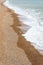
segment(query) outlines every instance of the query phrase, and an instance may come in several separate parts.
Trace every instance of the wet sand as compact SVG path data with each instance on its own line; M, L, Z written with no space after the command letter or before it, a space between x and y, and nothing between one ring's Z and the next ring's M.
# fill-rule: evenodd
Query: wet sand
M17 14L16 14L11 10L5 7L1 4L0 5L0 62L1 64L0 65L43 65L43 55L40 55L38 51L31 45L30 46L30 42L27 42L25 38L21 36L23 35L20 34L24 33L23 30L22 31L19 27L18 29L18 25L20 27L24 26L22 27L27 26L22 24L21 24L17 16L19 15Z

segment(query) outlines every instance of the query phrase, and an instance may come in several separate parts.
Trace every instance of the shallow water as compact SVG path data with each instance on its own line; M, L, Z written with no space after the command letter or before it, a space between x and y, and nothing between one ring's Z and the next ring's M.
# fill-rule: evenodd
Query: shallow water
M13 0L9 0L9 1L7 1L3 4L9 8L16 12L15 13L18 13L20 15L18 17L19 19L22 23L30 26L30 29L29 30L28 29L26 33L22 34L22 36L24 36L26 38L27 41L33 42L31 43L40 53L43 54L43 9L42 8L43 8L43 1L42 0L39 0L39 1L37 0L35 4L35 1L32 2L32 1L29 0L29 1L25 1L25 0L22 1L19 1L19 0L18 1L17 0L16 1L15 0L13 1ZM29 2L31 3L31 5L29 5ZM19 3L21 3L20 5ZM39 4L41 5L39 6ZM24 4L22 5L22 4ZM34 3L34 4L33 3ZM35 5L35 6L34 6ZM26 7L25 7L26 6Z

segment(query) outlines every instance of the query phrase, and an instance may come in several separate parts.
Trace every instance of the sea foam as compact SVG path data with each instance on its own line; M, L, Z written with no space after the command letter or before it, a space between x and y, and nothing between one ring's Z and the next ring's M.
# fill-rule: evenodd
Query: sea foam
M2 4L4 5L12 10L16 13L20 15L18 16L20 21L24 24L29 25L31 28L27 30L27 32L23 34L22 33L22 37L23 35L26 40L31 42L31 46L32 44L35 48L36 49L40 52L39 53L43 55L43 23L40 17L42 17L38 15L40 15L40 12L36 12L33 8L33 11L32 9L24 10L21 8L11 4L10 3L8 0Z

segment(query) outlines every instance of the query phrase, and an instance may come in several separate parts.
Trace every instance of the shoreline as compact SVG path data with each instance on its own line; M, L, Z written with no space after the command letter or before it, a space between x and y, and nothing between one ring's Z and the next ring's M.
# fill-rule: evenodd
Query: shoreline
M15 6L14 7L9 4L9 1L7 1L4 4L7 8L9 8L14 11L14 13L18 14L18 18L22 24L23 23L23 24L28 25L28 26L25 26L22 28L22 27L20 27L18 26L18 28L20 28L21 30L25 32L26 31L26 33L22 34L22 36L24 36L24 38L28 41L30 41L32 44L31 45L33 45L35 49L37 49L39 53L43 55L43 51L40 50L43 50L43 44L40 44L41 42L40 40L42 40L43 41L42 37L43 38L43 35L41 35L42 34L41 31L40 31L38 26L39 26L38 23L34 21L36 21L37 18L35 18L35 20L34 20L34 17L33 16L31 17L31 15L29 15L29 17L30 17L29 19L30 19L30 21L32 20L33 22L31 23L31 22L28 22L29 20L28 20L28 16L25 11L22 11L23 10ZM29 28L32 28L30 30L28 30ZM28 27L27 29L26 27ZM23 14L23 13L25 13ZM32 23L34 23L32 24ZM30 36L28 37L28 36ZM30 18L31 18L31 19ZM38 20L37 20L38 21ZM29 24L29 25L28 24ZM30 26L29 26L30 25ZM24 29L23 28L24 28ZM22 29L23 29L23 30ZM26 30L27 30L27 31ZM39 30L39 31L38 30ZM34 32L33 32L34 31ZM38 33L39 33L39 34ZM40 34L41 33L41 34ZM39 42L40 42L40 43Z
M22 30L21 30L18 28L16 27L21 26L20 22L17 16L19 15L13 12L13 11L6 7L8 12L11 12L10 16L11 15L13 19L13 24L11 26L13 30L17 33L18 37L17 47L20 49L24 50L25 53L27 57L31 62L33 65L37 65L36 64L38 65L43 65L43 59L43 55L40 55L36 49L29 43L31 42L27 42L25 38L24 37L23 38L21 34L23 33ZM3 5L2 4L2 6L3 6ZM5 7L5 6L4 5L4 7ZM24 25L23 24L23 26L24 26ZM23 58L22 57L22 59L23 59ZM42 63L42 64L41 64L41 63Z
M29 58L33 65L36 65L37 64L37 65L40 65L42 63L43 64L43 62L40 63L41 60L43 61L43 55L40 54L34 47L34 46L32 46L30 42L26 41L26 39L22 36L22 33L20 33L20 31L23 32L19 28L17 28L17 26L21 26L20 22L17 16L16 17L17 18L16 23L14 22L12 26L14 31L16 32L18 35L19 36L19 39L17 45L19 48L23 49L25 52L28 58ZM14 14L13 14L13 17L15 18ZM38 58L40 59L38 60ZM15 21L15 20L14 20ZM30 56L30 57L29 57ZM41 59L42 58L42 59ZM38 61L38 62L37 62Z

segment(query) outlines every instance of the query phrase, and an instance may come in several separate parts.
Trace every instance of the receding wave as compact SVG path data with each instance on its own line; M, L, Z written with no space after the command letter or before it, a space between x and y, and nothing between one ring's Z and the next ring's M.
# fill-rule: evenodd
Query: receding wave
M26 40L31 42L31 46L32 44L42 55L43 53L43 12L37 9L29 9L23 10L23 9L16 6L11 5L9 2L10 1L7 1L3 3L5 6L13 10L14 12L19 14L19 16L18 16L20 21L24 24L29 25L31 28L27 30L28 31L21 35L23 36L25 36L23 37L27 39Z

